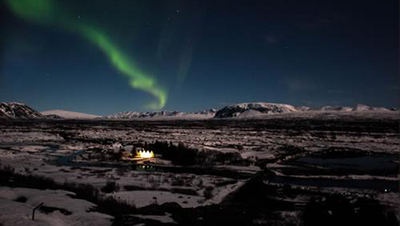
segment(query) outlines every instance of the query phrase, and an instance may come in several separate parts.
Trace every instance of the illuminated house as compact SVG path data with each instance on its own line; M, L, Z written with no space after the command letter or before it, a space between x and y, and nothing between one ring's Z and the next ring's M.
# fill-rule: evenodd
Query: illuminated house
M146 160L146 161L149 160L153 159L155 157L153 151L146 150L142 148L137 147L132 151L126 151L122 153L122 160L128 161L132 161L139 162Z
M141 150L136 151L136 158L153 158L154 156L154 155L153 151L147 151L143 149Z

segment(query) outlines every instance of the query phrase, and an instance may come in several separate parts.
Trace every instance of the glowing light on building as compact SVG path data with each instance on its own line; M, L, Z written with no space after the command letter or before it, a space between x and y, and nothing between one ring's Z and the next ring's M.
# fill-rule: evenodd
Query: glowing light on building
M137 157L142 158L153 158L154 156L154 155L153 151L149 151L141 150L142 151L137 151Z

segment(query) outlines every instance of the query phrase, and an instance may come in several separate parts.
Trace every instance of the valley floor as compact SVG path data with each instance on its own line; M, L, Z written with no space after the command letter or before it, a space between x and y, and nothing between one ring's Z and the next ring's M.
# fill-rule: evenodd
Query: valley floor
M93 208L97 204L80 199L72 199L68 194L72 191L56 190L38 190L33 187L25 188L13 185L12 176L7 176L0 186L0 209L15 208L14 212L0 211L0 225L15 225L11 222L29 222L33 225L70 225L74 222L79 222L83 225L147 225L187 224L208 225L212 213L221 213L215 223L234 213L249 225L258 225L267 222L296 225L307 224L306 216L312 202L322 203L334 196L349 201L349 207L362 208L361 200L368 200L383 206L385 216L400 204L398 195L399 185L398 165L399 127L397 115L367 117L329 114L317 117L298 117L291 115L252 120L154 121L134 121L92 120L86 121L62 120L3 121L0 125L0 167L12 168L15 174L50 178L56 183L90 184L104 198L110 197L137 208L133 213L116 216ZM180 166L158 157L149 163L138 164L134 162L103 159L102 153L115 151L117 143L123 148L143 144L150 144L157 141L175 144L181 143L188 147L206 154L210 158L211 164ZM41 203L54 211L39 210L35 224L29 220L32 208ZM218 159L218 153L231 153L233 157ZM196 217L190 220L182 216L186 213ZM16 201L18 197L26 197L25 202Z

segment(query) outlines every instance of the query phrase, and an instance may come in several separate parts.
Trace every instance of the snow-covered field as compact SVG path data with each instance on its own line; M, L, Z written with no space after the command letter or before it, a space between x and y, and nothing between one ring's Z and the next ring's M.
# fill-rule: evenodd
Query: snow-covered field
M23 188L18 188L0 187L0 223L5 226L11 226L22 225L26 226L43 225L56 226L81 225L106 226L111 225L112 216L96 212L90 210L96 206L93 203L83 200L72 198L67 195L74 195L74 193L61 190L43 190ZM44 209L49 211L47 212L36 210L34 220L32 220L33 209L43 202Z
M177 174L165 172L156 172L136 171L129 168L118 168L85 166L79 167L56 165L55 160L70 153L75 151L78 147L69 147L61 146L56 150L47 146L31 145L33 146L22 146L18 145L8 149L0 149L0 154L1 164L11 166L15 168L17 172L24 174L32 174L51 178L59 183L69 182L82 183L88 183L99 189L105 186L108 181L113 181L119 185L121 191L111 195L124 199L137 207L141 207L156 203L175 202L184 207L194 207L206 204L219 203L221 198L213 202L204 198L204 190L208 187L212 187L214 195L220 197L226 195L226 190L232 190L232 186L238 185L244 180L239 180L228 178L209 175L181 174ZM133 187L134 191L127 191L124 187ZM187 191L192 195L186 195ZM226 183L228 185L218 185Z
M140 208L155 204L159 205L173 202L184 208L193 208L222 203L229 195L238 191L252 176L262 172L262 167L266 167L278 176L288 176L283 169L293 167L283 163L293 158L330 150L337 150L372 154L389 155L398 154L400 142L398 138L398 115L386 113L377 115L365 114L358 116L347 112L337 113L324 113L313 115L287 113L256 120L156 121L119 121L115 120L95 121L19 121L0 124L0 165L14 167L17 173L49 177L59 183L69 182L90 184L101 191L107 183L114 182L119 187L115 191L104 194L126 202ZM236 164L219 162L211 170L224 170L224 174L206 172L196 173L191 171L178 173L172 171L152 169L139 170L126 163L104 161L94 165L87 164L86 157L104 150L113 150L116 143L126 146L142 143L153 143L157 141L166 141L175 144L182 143L187 146L212 155L216 153L237 153L246 164ZM70 225L74 222L89 221L95 212L82 216L81 212L91 208L87 201L71 199L65 191L43 191L18 188L0 187L0 206L5 212L0 212L0 224L9 225L16 219L24 225L35 225L28 219L33 207L41 196L44 200L59 199L61 207L47 200L48 205L73 212L69 216L56 211L49 213L39 213L36 218L45 225ZM296 178L313 178L338 179L342 178L358 180L375 179L394 181L398 180L398 175L351 175L343 176L318 175L290 175ZM110 217L100 214L96 225L109 225ZM15 196L24 195L28 198L26 203L15 202ZM18 209L18 215L8 211L6 206L12 206ZM166 213L159 221L174 222ZM380 200L385 200L393 193L379 194ZM75 163L70 164L62 160L74 156ZM136 218L151 218L151 216L144 217L137 213ZM168 161L159 161L173 168ZM82 202L81 208L76 207L77 202Z

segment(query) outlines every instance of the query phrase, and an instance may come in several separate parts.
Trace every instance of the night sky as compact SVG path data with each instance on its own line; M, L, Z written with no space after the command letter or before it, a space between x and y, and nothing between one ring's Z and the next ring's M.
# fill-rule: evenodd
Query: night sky
M168 110L195 111L211 108L220 108L228 104L244 102L270 102L312 106L335 105L353 106L359 103L375 106L397 107L399 99L399 0L350 0L344 1L330 0L117 0L0 0L0 101L11 101L24 102L38 110L62 109L103 115L126 111Z

